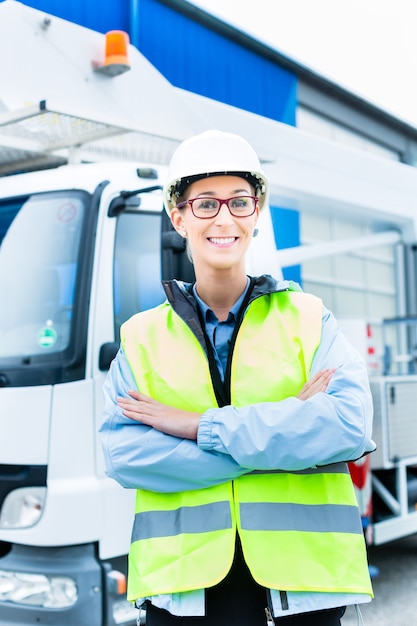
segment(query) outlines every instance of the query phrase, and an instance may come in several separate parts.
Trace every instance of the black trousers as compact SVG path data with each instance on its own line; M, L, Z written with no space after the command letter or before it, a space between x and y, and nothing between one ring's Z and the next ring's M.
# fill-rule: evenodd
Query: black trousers
M243 559L240 545L237 541L236 553L233 565L226 578L217 585L206 590L206 617L177 617L148 603L146 609L146 626L266 626L267 591L254 581ZM307 613L275 619L275 624L285 626L341 626L341 618L345 611L345 607Z

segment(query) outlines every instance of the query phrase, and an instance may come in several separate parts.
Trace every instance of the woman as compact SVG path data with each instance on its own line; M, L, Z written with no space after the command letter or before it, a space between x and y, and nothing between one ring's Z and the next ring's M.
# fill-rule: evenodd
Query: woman
M346 462L357 459L375 449L371 437L372 406L365 365L341 333L334 318L317 297L302 292L296 285L267 276L247 277L244 258L254 233L258 217L268 198L268 182L253 149L241 136L210 130L183 142L173 156L164 193L165 207L178 234L186 238L196 277L194 285L171 281L164 284L168 302L154 309L138 314L122 325L120 350L110 370L105 387L106 407L101 433L108 474L125 487L138 489L129 561L128 598L146 607L147 625L261 626L267 624L338 626L346 605L369 601L372 595L361 523Z

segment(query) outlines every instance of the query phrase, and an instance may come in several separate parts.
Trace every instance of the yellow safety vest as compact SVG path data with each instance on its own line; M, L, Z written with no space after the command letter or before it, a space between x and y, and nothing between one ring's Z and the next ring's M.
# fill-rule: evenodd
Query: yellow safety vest
M128 598L133 601L137 598L210 587L221 581L230 569L233 559L237 531L240 536L245 560L255 580L264 587L279 590L358 593L372 594L361 521L349 472L344 462L324 467L292 472L255 472L218 486L188 492L162 493L138 490L129 561ZM297 394L308 378L313 356L320 342L322 305L318 298L301 292L285 291L260 296L249 305L235 342L231 373L231 404L238 407L260 402L278 401ZM208 361L197 338L169 304L135 315L122 326L122 345L139 389L158 400L182 409L200 412L218 406L210 376Z

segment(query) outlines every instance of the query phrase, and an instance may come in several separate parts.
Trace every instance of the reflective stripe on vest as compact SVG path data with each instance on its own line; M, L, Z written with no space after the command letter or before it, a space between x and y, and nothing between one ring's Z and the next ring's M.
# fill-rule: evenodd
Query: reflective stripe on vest
M330 522L328 529L331 532L343 532L362 533L362 528L358 523L356 506L346 505L303 505L291 503L242 503L240 507L241 527L248 530L295 530L293 521L289 522L293 516L298 520L294 523L299 526L298 530L323 532L325 529L317 523L319 517L327 517ZM228 501L222 501L202 505L182 507L178 509L157 511L144 511L136 513L134 521L131 540L135 541L165 536L173 536L186 533L202 533L232 527L232 519L230 511L230 505ZM321 469L320 473L341 473L350 474L345 463L336 463ZM317 469L298 470L292 474L306 475L319 473ZM249 475L285 473L271 470L266 472L256 471ZM317 510L326 506L326 511L318 515L314 514L315 506Z
M236 528L240 534L246 562L257 582L267 588L335 592L371 593L362 528L351 481L345 463L293 473L256 471L229 483L205 489L179 493L157 493L138 490L129 562L129 600L162 593L172 593L212 586L224 578L233 560ZM249 306L235 344L231 374L231 403L238 407L257 402L277 401L296 395L308 377L313 357L320 340L322 304L317 298L298 292L283 292L260 297ZM216 406L207 360L195 336L168 304L131 318L122 328L122 345L140 390L168 404L193 411L203 411Z
M347 505L304 505L292 503L240 503L241 528L245 530L291 531L312 532L323 532L362 533L362 526L358 524L357 507Z
M356 506L342 505L303 505L292 503L240 503L241 528L245 530L296 530L306 532L329 532L362 533L362 528L358 521ZM140 512L136 514L132 535L132 542L152 538L174 536L187 533L205 533L232 527L229 503L219 502L193 507L182 507L173 511L154 511ZM323 519L327 519L328 525L324 528Z
M145 511L136 513L132 534L132 542L151 538L162 537L166 537L189 533L206 533L232 527L232 519L229 501L224 502L215 502L198 506L194 506L182 507L174 510L152 511Z

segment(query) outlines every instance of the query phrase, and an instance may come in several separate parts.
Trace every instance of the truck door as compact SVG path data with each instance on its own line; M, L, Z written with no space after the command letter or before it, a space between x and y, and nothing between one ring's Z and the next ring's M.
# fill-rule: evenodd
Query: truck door
M160 279L177 279L191 282L195 280L193 265L188 258L184 240L174 230L165 211L145 211L124 211L117 217L113 274L114 278L113 292L114 297L115 340L117 343L121 324L134 314L160 304L165 298ZM142 203L146 208L146 195Z

